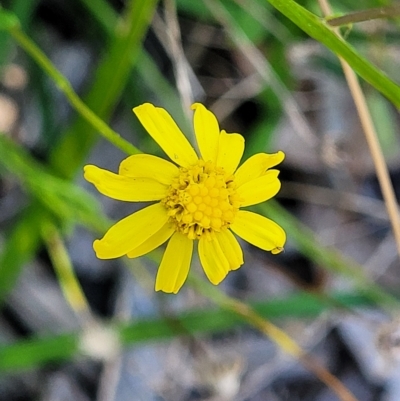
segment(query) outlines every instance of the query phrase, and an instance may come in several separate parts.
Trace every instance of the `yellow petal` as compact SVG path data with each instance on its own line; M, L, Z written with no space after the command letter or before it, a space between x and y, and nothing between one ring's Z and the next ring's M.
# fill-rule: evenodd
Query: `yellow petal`
M218 241L222 250L228 261L231 270L235 270L239 268L243 263L243 253L239 243L235 237L230 230L225 230L215 234Z
M226 276L230 270L230 266L227 258L224 254L219 243L215 238L211 240L203 236L199 239L198 248L198 252L201 263L205 273L211 283L215 285L219 284Z
M269 170L262 176L247 182L237 188L237 193L241 200L241 207L245 207L263 202L271 198L277 194L280 190L281 184L278 178L279 172L278 170L273 169Z
M245 183L259 177L264 174L266 170L277 165L282 162L285 156L283 152L280 151L274 154L259 153L254 155L245 161L238 169L235 174L235 182L238 187Z
M216 162L217 156L219 136L220 133L218 121L214 114L199 103L192 104L192 109L195 110L194 117L194 129L198 146L203 160L208 161Z
M126 254L130 258L135 258L146 254L157 248L169 239L175 230L174 226L167 222L162 228L149 238L143 243Z
M170 158L172 161L181 166L188 167L196 163L198 159L197 154L175 122L165 109L156 107L149 103L146 103L132 109L143 126L152 137Z
M222 130L219 137L219 143L217 159L217 163L216 163L218 167L223 167L228 175L233 174L239 164L244 151L244 139L242 135L234 133L229 134Z
M92 244L98 258L103 259L110 259L119 257L125 255L146 241L163 227L168 220L168 216L165 207L159 203L147 207L119 221L109 229L101 240L97 240Z
M271 220L258 214L252 212L240 210L237 214L234 221L230 227L233 232L248 242L264 250L270 251L273 253L278 253L283 250L286 239L285 231L277 224Z
M135 178L150 178L166 185L170 185L172 181L179 173L179 169L177 166L166 160L153 155L143 154L137 154L128 157L121 162L119 168L119 174L125 176Z
M191 240L185 235L177 231L171 238L168 244L157 273L155 288L156 292L160 290L167 293L177 293L184 283L188 275L193 251L193 240Z
M116 174L93 165L86 165L84 168L84 175L85 179L95 185L98 191L104 195L118 200L135 202L142 201L150 201L159 200L166 196L167 186L155 180L147 178L132 178Z

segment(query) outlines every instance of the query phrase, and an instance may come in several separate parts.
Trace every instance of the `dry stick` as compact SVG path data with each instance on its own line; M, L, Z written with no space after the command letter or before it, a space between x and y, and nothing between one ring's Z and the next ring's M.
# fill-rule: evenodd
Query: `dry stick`
M333 18L329 18L327 21L328 24L335 27L343 25L366 21L375 19L386 18L394 18L400 16L400 4L396 4L389 6L369 9L355 12L344 15L339 17Z
M365 97L362 91L356 75L349 65L340 57L339 57L349 88L355 103L371 154L380 186L392 227L397 247L398 254L400 255L400 222L397 203L387 167L378 139L374 125L370 114L368 108ZM320 7L325 16L331 14L331 9L328 0L319 0ZM341 36L337 28L334 30L338 36Z

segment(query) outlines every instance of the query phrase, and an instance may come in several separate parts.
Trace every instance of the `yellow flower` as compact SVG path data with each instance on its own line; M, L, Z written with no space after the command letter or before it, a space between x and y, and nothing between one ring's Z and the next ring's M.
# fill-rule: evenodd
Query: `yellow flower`
M101 240L96 240L93 245L98 259L110 259L126 255L131 258L139 257L153 250L169 240L157 273L155 289L170 293L177 293L187 278L193 251L194 240L198 240L198 252L201 264L209 280L216 285L224 279L229 271L238 269L243 263L242 249L233 233L259 248L276 253L282 252L286 237L284 230L274 222L258 214L240 208L264 202L276 195L280 188L279 171L271 168L283 161L284 152L272 154L260 153L251 157L238 168L244 149L244 138L237 133L229 134L220 129L216 117L201 104L196 103L191 107L194 111L194 129L201 158L195 151L166 110L147 103L132 109L142 125L174 163L152 155L142 154L130 156L121 162L118 175L90 164L84 167L84 175L101 193L117 200L134 202L159 201L121 220L111 227Z

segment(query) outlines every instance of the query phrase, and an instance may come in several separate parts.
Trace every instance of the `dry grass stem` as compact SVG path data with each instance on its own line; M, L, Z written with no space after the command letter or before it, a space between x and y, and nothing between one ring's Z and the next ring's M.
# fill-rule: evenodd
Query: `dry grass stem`
M210 107L219 117L220 121L222 121L226 118L242 103L246 100L254 97L260 93L263 90L264 84L262 79L257 72L253 74L245 77L227 91L214 102Z
M301 111L300 107L296 101L277 75L262 53L259 51L241 30L239 26L234 27L230 21L230 17L220 3L210 0L203 0L209 10L217 21L224 27L235 44L249 62L266 83L271 86L271 88L280 100L285 113L288 117L295 132L306 141L310 146L317 146L318 139Z
M191 84L189 76L188 63L184 54L181 41L181 34L177 16L175 0L164 0L164 7L166 25L167 29L166 31L169 44L171 51L174 72L178 90L180 95L184 110L190 111L191 104L194 102L194 98Z
M394 5L369 9L360 11L353 12L339 17L328 19L327 22L330 26L336 27L344 25L376 19L387 18L394 18L400 16L400 4L394 4Z
M400 256L400 221L398 207L393 187L390 178L387 166L379 142L375 128L367 105L366 100L359 83L356 75L349 65L344 60L339 57L349 88L355 103L371 154L374 164L377 176L390 220L396 242L398 253ZM319 0L320 7L325 16L332 14L328 0ZM340 34L336 27L335 31L339 36Z
M169 56L172 64L177 88L182 104L182 109L185 114L187 120L191 122L192 114L190 107L194 103L195 97L193 87L194 83L196 88L202 88L183 51L181 40L181 34L176 11L176 5L174 0L164 0L164 12L165 22L156 11L154 15L152 25L155 34L166 52Z

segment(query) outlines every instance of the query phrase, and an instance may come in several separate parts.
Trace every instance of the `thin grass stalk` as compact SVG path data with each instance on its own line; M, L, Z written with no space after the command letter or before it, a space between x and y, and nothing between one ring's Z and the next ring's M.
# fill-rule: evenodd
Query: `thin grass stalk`
M394 4L389 6L374 8L354 12L338 17L332 18L328 18L327 22L330 26L337 27L344 25L367 21L376 19L389 18L395 18L400 16L400 4Z
M346 61L339 57L342 68L357 110L364 133L369 147L384 200L391 224L395 239L399 256L400 256L400 220L398 207L393 187L386 162L381 149L375 127L364 95L355 73ZM321 9L325 16L330 15L332 11L328 0L318 0ZM340 33L338 28L333 28L334 32L340 37Z

